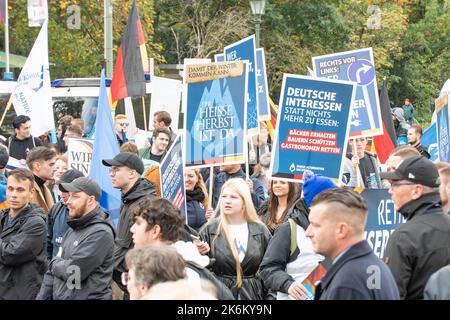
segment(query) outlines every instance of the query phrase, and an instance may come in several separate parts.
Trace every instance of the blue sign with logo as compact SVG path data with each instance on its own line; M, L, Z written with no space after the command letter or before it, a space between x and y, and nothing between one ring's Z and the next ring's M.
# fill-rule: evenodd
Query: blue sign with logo
M323 77L331 79L348 80L357 83L357 88L355 98L352 105L351 120L350 137L365 137L369 136L382 135L383 131L380 108L376 77L372 48L357 50L315 57L312 58L313 63L314 73L316 77Z
M395 210L393 201L387 189L365 189L360 193L367 203L368 209L368 216L364 234L366 240L372 248L376 256L382 259L385 251L388 240L395 228L406 221L404 217L400 213Z
M225 61L248 60L249 66L248 84L247 117L247 126L248 134L253 135L259 133L259 128L258 121L259 117L257 88L256 71L256 59L255 36L253 35L234 43L224 48Z
M263 48L257 48L256 51L257 85L258 99L259 121L265 121L271 119L270 112L270 106L269 99L268 86L266 72L265 53Z
M246 70L247 65L245 62L243 72L240 76L232 77L226 77L187 84L186 95L186 112L184 129L186 127L185 163L186 167L207 167L214 165L241 163L245 162L245 149L246 117L247 105L246 101L248 72Z
M304 170L309 170L327 177L338 179L342 168L350 124L349 120L351 103L357 86L353 83L344 81L313 78L304 76L284 74L278 113L274 150L271 163L271 176L275 178L294 182L302 179Z
M172 202L181 212L182 216L186 217L186 205L185 190L183 166L182 143L182 133L176 138L171 147L160 164L161 193L162 197Z
M435 101L436 119L437 140L438 148L438 157L439 161L444 162L450 162L449 141L449 130L450 126L448 106L448 95L444 95Z

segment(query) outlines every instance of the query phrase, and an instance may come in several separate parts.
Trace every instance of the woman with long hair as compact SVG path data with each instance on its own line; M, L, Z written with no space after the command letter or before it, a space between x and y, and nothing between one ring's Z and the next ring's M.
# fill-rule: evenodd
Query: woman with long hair
M204 184L202 176L199 169L186 168L184 174L186 194L187 211L188 225L198 231L206 222L205 212L208 206L208 197L205 184Z
M269 198L261 207L258 211L260 218L266 225L272 233L276 230L278 226L286 221L289 217L291 212L296 209L295 204L299 197L299 185L296 183L273 179L270 183L269 188Z
M212 270L219 280L231 289L236 299L243 300L261 300L265 298L266 291L258 271L261 262L271 237L270 232L257 216L251 197L250 190L244 180L239 178L233 178L226 181L222 188L219 203L220 215L207 223L200 231L202 242L198 249L203 253L208 252L210 258L214 258L215 262L212 266Z

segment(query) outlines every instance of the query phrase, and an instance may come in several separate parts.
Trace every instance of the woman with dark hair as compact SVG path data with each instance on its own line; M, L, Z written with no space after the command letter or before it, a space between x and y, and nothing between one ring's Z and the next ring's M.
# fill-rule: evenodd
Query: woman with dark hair
M297 183L283 181L274 179L270 182L269 191L269 198L261 207L258 211L260 218L266 225L272 233L277 229L277 227L288 219L293 210L298 210L294 205L298 199L299 195L299 187Z

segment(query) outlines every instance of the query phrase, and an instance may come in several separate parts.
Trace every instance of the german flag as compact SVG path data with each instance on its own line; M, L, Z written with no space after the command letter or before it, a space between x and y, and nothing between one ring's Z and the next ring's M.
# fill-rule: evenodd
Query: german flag
M387 88L384 82L380 94L380 106L382 118L383 126L383 133L385 134L373 137L373 141L376 153L381 163L385 163L393 149L397 146L395 130L393 122Z
M267 125L269 135L272 141L274 141L274 133L276 126L277 118L278 108L270 97L269 98L271 119L266 121L266 127Z
M110 89L112 103L127 97L141 96L145 96L145 77L144 72L148 72L149 65L141 23L138 12L136 7L135 0L133 0L130 14L127 23L125 32L123 35L117 57L114 71Z

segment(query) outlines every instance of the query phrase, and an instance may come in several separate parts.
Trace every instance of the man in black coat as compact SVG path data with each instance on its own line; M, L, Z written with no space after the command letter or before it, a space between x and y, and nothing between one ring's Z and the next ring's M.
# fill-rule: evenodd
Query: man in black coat
M392 180L390 191L395 208L407 221L398 227L389 238L385 252L384 259L391 270L397 283L401 299L423 299L424 289L427 281L433 273L450 263L450 217L443 213L439 191L440 177L437 169L434 163L422 156L405 159L395 171L382 173L383 177Z
M13 121L13 125L15 134L8 139L8 147L10 156L19 160L23 164L25 164L28 152L32 149L38 146L43 146L39 138L31 136L31 120L28 116L22 115L18 115Z
M332 265L327 271L320 283L316 288L315 300L399 300L399 293L395 281L389 269L373 252L368 243L364 239L364 229L367 219L367 205L361 196L349 188L337 188L324 191L313 199L309 218L310 224L305 235L311 239L314 252L321 254L332 261Z
M114 241L115 231L108 214L99 206L98 201L101 195L101 190L98 184L90 178L80 177L69 183L60 183L60 190L70 193L66 204L69 210L69 218L67 222L70 228L64 236L58 253L51 261L43 283L37 299L42 300L108 300L112 299L111 283L113 268Z
M115 243L114 264L114 268L113 279L123 292L127 294L127 290L121 281L121 277L122 273L127 271L125 263L125 256L128 251L133 248L133 241L130 229L133 224L133 210L142 199L146 197L152 197L156 196L156 188L153 183L145 179L141 178L144 168L143 162L136 154L128 152L121 152L112 159L105 159L101 162L106 166L111 167L110 172L113 187L121 190L122 198L122 203L120 211L120 217L117 229L117 235Z
M45 248L46 234L46 225L44 213L41 208L29 203L33 192L34 178L32 173L25 169L17 169L9 172L7 183L7 200L10 208L0 212L0 300L30 300L35 299L41 285L43 276L46 270L46 252Z

